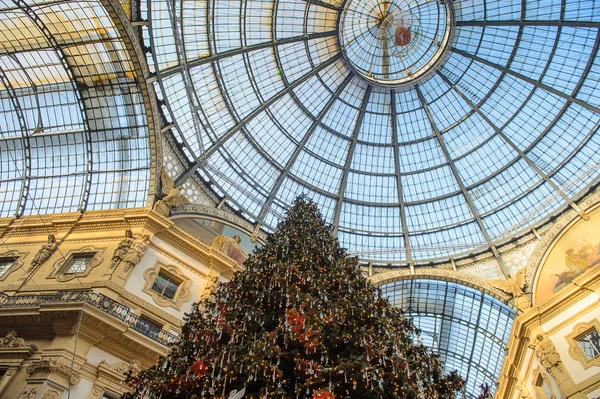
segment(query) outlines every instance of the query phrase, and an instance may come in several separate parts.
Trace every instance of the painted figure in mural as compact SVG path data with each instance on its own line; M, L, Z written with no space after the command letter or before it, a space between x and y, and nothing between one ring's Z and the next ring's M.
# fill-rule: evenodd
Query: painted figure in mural
M577 273L582 271L589 266L589 261L588 263L587 257L580 253L575 253L573 248L566 250L565 266L570 270Z
M145 253L149 247L150 239L149 235L145 235L140 239L134 241L131 247L124 257L123 261L125 264L124 272L127 273L136 265L138 264Z
M135 241L131 230L126 230L124 239L120 241L112 256L110 266L111 269L115 268L124 258L127 253Z
M569 248L565 253L565 270L559 274L554 274L558 279L554 288L554 293L561 289L589 267L599 262L600 260L600 256L598 252L600 249L600 245L595 246L584 240L585 244L575 248Z
M54 235L48 235L48 241L41 248L35 256L31 262L30 270L31 270L39 266L49 259L51 255L55 252L58 247L58 244Z
M164 169L161 170L161 180L164 197L156 202L153 208L154 210L164 216L169 216L171 209L177 206L189 204L189 200L181 193L184 187L183 186L175 187L173 181Z
M211 247L216 249L235 260L238 264L242 265L248 256L244 251L241 245L241 239L239 235L235 235L232 237L228 237L221 235L217 235L213 240Z

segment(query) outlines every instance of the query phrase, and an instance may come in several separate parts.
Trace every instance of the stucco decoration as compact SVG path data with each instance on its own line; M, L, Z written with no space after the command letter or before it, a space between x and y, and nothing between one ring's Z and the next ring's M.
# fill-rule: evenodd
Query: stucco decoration
M76 370L71 370L71 366L63 363L59 359L53 358L55 359L47 359L37 360L26 368L26 373L31 375L37 372L48 373L56 373L64 377L69 380L72 385L76 385L81 381L81 377L80 373L75 371Z
M20 399L34 399L36 396L40 388L40 386L27 386L19 398Z
M492 258L488 258L474 263L470 265L460 267L459 270L460 272L484 279L503 279L504 277L500 271L500 267L496 259Z
M523 291L527 284L525 276L526 272L525 266L517 272L515 277L504 280L497 279L493 280L489 280L489 283L496 288L512 296L514 300L515 305L520 311L524 311L531 306L531 302L528 296Z
M28 253L23 253L16 251L12 250L5 253L0 254L0 258L13 258L16 260L12 264L0 277L0 282L5 280L9 275L15 271L24 267L24 260Z
M28 349L32 348L32 349L36 350L35 344L26 344L24 339L17 337L17 333L14 331L9 331L5 337L0 340L0 348L15 348Z

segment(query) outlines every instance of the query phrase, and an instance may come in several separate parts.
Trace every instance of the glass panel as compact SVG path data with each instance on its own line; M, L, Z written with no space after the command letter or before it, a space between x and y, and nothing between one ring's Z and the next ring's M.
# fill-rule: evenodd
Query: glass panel
M151 289L165 297L172 299L174 298L180 283L174 280L169 277L162 274L158 274Z
M65 268L64 273L70 273L68 274L78 273L82 273L86 271L87 267L94 257L95 253L89 254L78 254L74 255Z
M8 257L3 257L5 258L0 258L0 277L1 277L11 268L13 264L16 260L16 258Z
M592 359L600 355L600 335L597 330L593 329L585 335L577 340L580 346L584 352L588 359Z
M460 375L466 379L466 398L477 398L481 384L487 383L494 389L504 359L508 338L515 312L499 301L474 289L450 282L417 279L398 281L381 286L383 294L395 305L404 310L421 332L419 340L439 355L445 363L446 371L458 370Z

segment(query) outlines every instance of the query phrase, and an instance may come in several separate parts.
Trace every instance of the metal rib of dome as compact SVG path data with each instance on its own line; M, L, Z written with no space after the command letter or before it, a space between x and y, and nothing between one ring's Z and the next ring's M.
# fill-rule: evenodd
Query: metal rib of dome
M0 1L0 195L3 199L0 209L0 217L16 216L143 206L147 205L151 181L150 166L151 162L149 125L140 87L125 43L104 5L98 1L15 1Z
M148 38L152 51L150 58L158 77L157 90L165 100L165 111L177 126L172 131L190 166L177 180L179 184L196 173L213 183L213 187L261 225L273 229L295 195L306 193L315 200L334 227L342 244L365 260L396 264L437 260L489 249L516 236L562 210L597 183L600 160L600 111L599 80L600 5L593 1L569 0L513 1L448 1L454 20L452 39L432 74L401 86L375 84L350 66L351 57L340 49L341 14L354 2L337 0L236 0L178 1L150 0L142 5L149 18ZM372 39L383 49L410 43L396 18L384 41L376 34ZM441 15L433 12L418 14L420 26L437 26ZM428 0L393 0L400 10L409 10ZM385 50L376 55L384 76ZM377 6L379 1L369 0L364 4Z
M516 312L496 299L475 289L451 282L420 279L411 279L392 282L381 286L382 293L391 303L405 311L421 332L420 337L424 344L439 354L447 371L457 370L466 381L464 390L465 398L474 399L479 392L481 385L488 384L494 393L499 378Z

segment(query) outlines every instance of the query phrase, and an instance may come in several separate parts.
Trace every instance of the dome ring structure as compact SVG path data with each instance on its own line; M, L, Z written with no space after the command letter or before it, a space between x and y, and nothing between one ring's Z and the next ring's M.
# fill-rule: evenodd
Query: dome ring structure
M355 72L373 84L399 88L413 85L429 76L442 63L452 41L454 18L452 3L445 1L419 0L385 0L373 1L347 0L341 13L338 27L340 47L346 59Z

